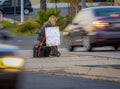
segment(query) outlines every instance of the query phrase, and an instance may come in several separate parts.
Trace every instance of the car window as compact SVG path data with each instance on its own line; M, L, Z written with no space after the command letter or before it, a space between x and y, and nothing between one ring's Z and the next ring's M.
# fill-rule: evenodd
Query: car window
M80 21L84 18L82 16L84 15L84 11L82 9L75 17L72 22L73 23L79 23L79 21Z
M10 51L11 52L7 51L9 52L3 52L5 51L1 52L0 53L0 57L7 56L14 56L15 54L14 53Z
M98 8L100 9L95 9L94 12L96 17L107 17L111 15L112 14L120 14L120 8Z
M25 5L31 3L30 0L24 0L24 3ZM21 2L21 1L19 0L18 3L19 6Z
M92 17L93 16L90 10L83 10L77 14L73 20L73 23L80 23L78 22L83 21L90 20Z
M9 1L4 1L3 4L5 6L11 6L13 4Z
M90 10L85 10L81 17L85 17L81 19L85 21L86 20L90 20L92 18L92 14Z
M4 0L0 1L0 5L4 4L4 1L2 1Z

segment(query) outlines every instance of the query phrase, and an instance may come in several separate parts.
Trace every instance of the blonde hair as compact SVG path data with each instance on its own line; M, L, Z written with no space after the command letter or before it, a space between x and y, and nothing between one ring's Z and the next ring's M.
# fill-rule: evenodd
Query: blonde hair
M49 17L48 21L54 26L56 25L57 19L54 15L53 15Z

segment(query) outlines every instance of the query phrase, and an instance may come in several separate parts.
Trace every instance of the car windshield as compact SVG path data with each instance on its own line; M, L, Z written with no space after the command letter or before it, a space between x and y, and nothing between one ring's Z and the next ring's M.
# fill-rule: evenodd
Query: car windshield
M16 55L12 52L8 52L10 51L6 52L0 52L0 57L7 56L12 56Z
M5 1L8 1L6 0L0 0L0 5L4 4Z
M95 16L98 17L107 17L113 14L120 14L120 8L98 8L100 9L95 9L94 13L95 11Z

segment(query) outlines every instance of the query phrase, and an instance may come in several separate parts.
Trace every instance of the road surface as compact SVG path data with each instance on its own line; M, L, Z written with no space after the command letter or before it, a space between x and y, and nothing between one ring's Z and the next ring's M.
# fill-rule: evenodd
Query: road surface
M109 59L109 57L113 58L117 58L120 59L120 49L117 51L113 51L115 50L111 47L102 47L93 49L93 52L86 52L84 48L80 47L76 48L74 52L70 52L64 47L66 47L64 41L63 42L64 39L61 35L61 42L60 51L64 53L65 52L66 53L73 54L77 54L88 55L97 56L108 57ZM36 37L34 36L30 36L26 37L22 36L23 37L16 37L11 40L3 42L5 43L15 45L20 47L20 49L25 50L32 50L34 45L36 42Z
M80 78L75 77L59 76L54 75L42 74L35 72L25 72L27 73L22 73L22 76L19 78L21 78L21 82L18 83L20 84L16 87L20 87L17 89L120 89L120 83L118 82L105 81L101 80L95 80Z

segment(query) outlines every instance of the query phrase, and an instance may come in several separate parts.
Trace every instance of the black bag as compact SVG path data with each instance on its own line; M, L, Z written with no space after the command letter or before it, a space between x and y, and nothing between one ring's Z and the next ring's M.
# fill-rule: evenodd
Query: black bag
M40 49L39 56L40 57L44 57L44 52L45 50L43 45Z
M50 54L51 48L46 46L42 46L40 50L39 57L48 57Z
M45 48L44 52L44 56L47 57L50 55L51 49L50 47L45 46L44 50Z

